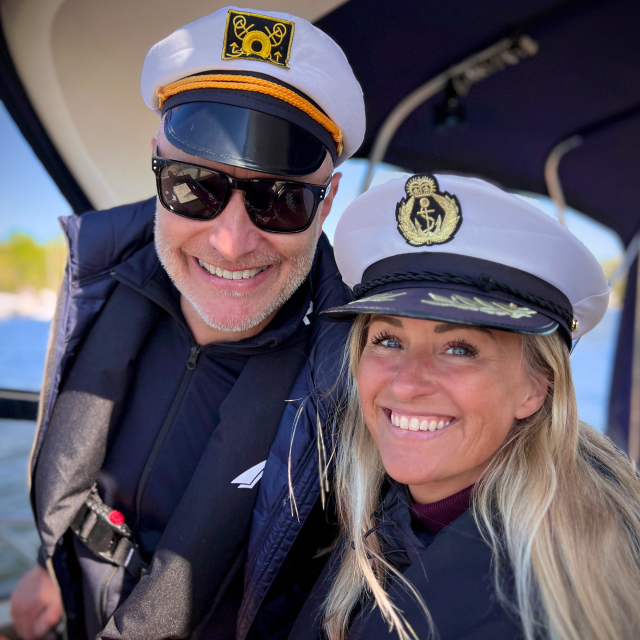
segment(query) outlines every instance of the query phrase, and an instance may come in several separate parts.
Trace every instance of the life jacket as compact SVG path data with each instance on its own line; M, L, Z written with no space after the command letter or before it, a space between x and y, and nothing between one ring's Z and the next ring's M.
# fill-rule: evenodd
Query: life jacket
M317 503L321 490L318 465L318 424L327 426L320 435L325 450L330 452L331 438L329 419L340 388L337 384L340 356L349 328L348 324L329 322L319 315L323 309L344 304L350 300L350 292L342 282L328 240L322 235L308 281L311 292L312 308L303 321L310 323L311 332L304 363L296 377L270 449L260 484L251 521L245 566L245 591L238 618L237 637L243 639L247 636L271 585L282 570L286 559L303 526ZM81 346L116 289L118 281L115 277L118 266L152 242L155 198L143 202L61 219L61 223L68 240L69 260L51 330L36 437L31 462L32 479L37 473L39 455L60 393L61 385L73 364ZM46 536L41 534L43 545L40 552L40 561L64 554L64 535ZM32 482L32 504L37 505L39 489L37 482ZM48 522L36 522L40 532L52 531ZM65 576L58 575L61 586L65 590Z

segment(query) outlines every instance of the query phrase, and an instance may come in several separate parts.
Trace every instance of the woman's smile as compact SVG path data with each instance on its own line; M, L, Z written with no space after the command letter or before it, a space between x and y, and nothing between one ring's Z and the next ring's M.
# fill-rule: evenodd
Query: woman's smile
M434 437L441 434L446 431L448 427L455 425L458 421L455 416L428 412L418 413L401 409L382 408L382 413L388 424L390 431L395 437L408 438L427 438Z

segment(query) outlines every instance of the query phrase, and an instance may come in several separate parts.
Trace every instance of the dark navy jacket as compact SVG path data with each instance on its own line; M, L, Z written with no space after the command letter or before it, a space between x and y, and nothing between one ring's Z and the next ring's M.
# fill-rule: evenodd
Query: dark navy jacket
M376 530L385 557L420 593L430 613L436 632L433 636L425 615L413 596L395 578L389 581L387 592L392 602L397 606L420 640L431 638L442 640L523 640L524 633L517 617L501 603L497 596L493 580L492 550L483 539L469 509L434 536L413 530L411 523L410 500L406 486L395 483L377 512ZM320 610L332 584L331 577L337 566L343 546L340 545L325 568L297 620L289 640L326 640L320 621ZM378 608L369 600L355 613L347 635L349 640L392 640L398 637L396 630L390 631ZM507 593L511 591L512 576L505 570L502 580Z
M340 279L329 242L322 236L309 279L313 309L307 316L311 331L306 362L298 374L271 447L257 495L247 548L244 596L238 617L237 638L245 638L257 617L262 621L251 630L251 637L264 637L255 628L272 629L274 638L282 622L278 616L287 617L288 603L280 602L277 588L268 590L287 580L286 570L304 558L293 544L311 514L307 529L315 530L314 519L323 520L318 507L320 489L318 467L317 424L325 425L323 436L328 447L331 440L328 423L335 396L339 358L349 327L340 323L331 323L318 315L323 309L347 303L351 295ZM155 199L139 203L62 219L63 228L68 238L70 258L52 328L41 402L41 412L32 459L32 475L36 476L39 455L59 394L61 382L72 364L81 344L117 286L115 271L119 265L153 241L153 219L155 204ZM55 529L46 522L37 522L42 538L41 561L53 557L62 543L61 536L50 534ZM32 486L32 498L35 504L41 487L36 482ZM289 476L294 491L290 495Z

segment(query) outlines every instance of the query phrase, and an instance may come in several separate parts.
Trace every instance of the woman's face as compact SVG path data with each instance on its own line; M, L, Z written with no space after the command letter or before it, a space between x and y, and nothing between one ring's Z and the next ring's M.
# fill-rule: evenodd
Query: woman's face
M387 472L394 480L408 485L415 501L428 504L452 495L474 483L500 447L515 420L530 416L542 406L547 388L529 379L522 357L521 337L517 334L459 324L386 316L375 316L370 326L357 377L358 386L366 423L380 451Z

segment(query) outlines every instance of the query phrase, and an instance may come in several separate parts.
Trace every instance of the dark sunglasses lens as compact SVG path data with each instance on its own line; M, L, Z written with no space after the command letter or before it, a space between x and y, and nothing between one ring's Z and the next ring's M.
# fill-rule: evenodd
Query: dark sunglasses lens
M268 231L287 232L293 232L300 231L306 228L312 219L316 206L316 197L311 189L301 186L284 185L277 182L265 181L253 183L252 187L245 195L249 212L258 227Z
M160 182L163 204L172 211L181 215L195 219L211 219L219 213L223 205L227 191L227 183L223 177L206 169L177 163L172 163L164 166L161 171Z

